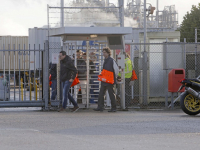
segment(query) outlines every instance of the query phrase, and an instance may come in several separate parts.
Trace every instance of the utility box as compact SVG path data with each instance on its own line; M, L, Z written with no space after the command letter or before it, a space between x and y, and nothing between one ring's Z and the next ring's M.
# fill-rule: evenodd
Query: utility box
M117 62L119 67L123 69L125 68L125 54L123 54L119 53L117 57Z
M169 72L168 77L168 92L177 92L179 88L182 84L178 82L181 80L185 78L185 70L183 69L173 69ZM184 88L179 92L184 92L185 88Z

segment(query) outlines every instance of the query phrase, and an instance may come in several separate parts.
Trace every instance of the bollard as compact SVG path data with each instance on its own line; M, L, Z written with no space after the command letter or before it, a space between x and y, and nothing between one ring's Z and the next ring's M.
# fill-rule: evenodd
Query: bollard
M23 102L23 79L21 77L21 85L20 83L21 89L21 99Z

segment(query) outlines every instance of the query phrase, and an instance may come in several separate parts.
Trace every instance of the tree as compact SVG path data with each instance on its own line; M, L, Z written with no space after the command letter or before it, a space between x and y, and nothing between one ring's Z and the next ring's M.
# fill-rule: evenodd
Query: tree
M181 39L182 43L184 40L185 37L187 41L188 42L195 42L195 28L197 28L199 32L198 35L200 32L200 4L199 2L198 6L193 5L190 12L186 12L188 13L183 17L183 21L180 27ZM198 42L200 42L200 38L198 38Z

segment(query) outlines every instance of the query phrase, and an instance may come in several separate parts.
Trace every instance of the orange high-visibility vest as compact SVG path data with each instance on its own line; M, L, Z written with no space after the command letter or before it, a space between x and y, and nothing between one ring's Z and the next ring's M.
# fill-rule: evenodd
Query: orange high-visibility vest
M114 76L113 72L103 69L100 75L98 75L98 80L104 82L112 84L114 83Z

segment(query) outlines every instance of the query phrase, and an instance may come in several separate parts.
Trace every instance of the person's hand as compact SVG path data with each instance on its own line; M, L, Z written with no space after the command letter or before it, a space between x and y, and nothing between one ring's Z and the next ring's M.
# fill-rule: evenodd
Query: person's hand
M119 75L117 78L118 83L119 82L121 82L121 77Z
M73 79L70 79L69 82L73 82Z

